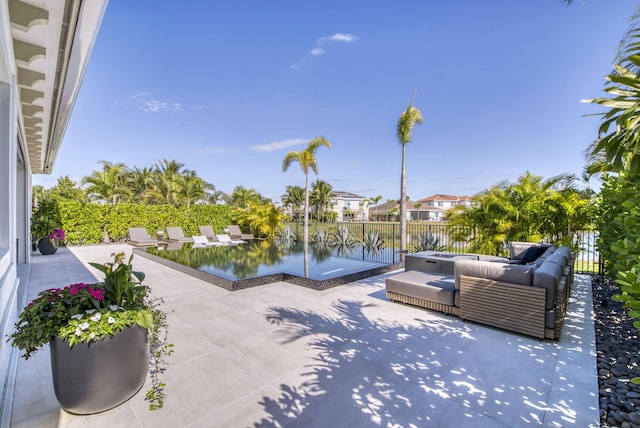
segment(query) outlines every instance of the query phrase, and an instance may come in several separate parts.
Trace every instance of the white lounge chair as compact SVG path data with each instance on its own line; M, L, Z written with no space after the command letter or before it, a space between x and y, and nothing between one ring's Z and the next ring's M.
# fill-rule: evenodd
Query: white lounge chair
M157 240L150 237L146 229L147 228L128 228L129 235L129 239L128 243L135 246L154 246L158 244Z
M219 243L225 245L235 245L247 242L243 240L234 240L227 234L217 234L217 238Z
M216 242L212 242L208 240L206 236L202 235L198 235L200 236L192 236L193 244L193 248L202 247L213 246L220 245Z
M183 232L182 227L167 227L167 233L168 237L167 240L171 242L192 242L192 238L190 237L186 237Z
M254 239L254 235L252 234L248 234L242 233L239 226L237 225L229 225L227 228L229 236L233 239L238 240L247 240Z

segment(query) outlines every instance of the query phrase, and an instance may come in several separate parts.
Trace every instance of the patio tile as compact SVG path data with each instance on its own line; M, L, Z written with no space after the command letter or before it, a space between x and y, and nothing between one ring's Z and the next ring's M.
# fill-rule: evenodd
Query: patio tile
M384 292L385 274L320 292L284 282L231 292L139 257L134 259L135 268L144 271L155 295L164 297L163 309L169 310L170 340L176 346L164 378L167 396L163 410L150 412L144 397L148 384L128 402L102 414L82 417L60 413L53 397L47 351L19 364L12 426L73 427L101 427L126 426L135 428L261 426L319 427L334 426L362 427L377 426L402 427L442 426L497 427L529 425L554 427L598 425L598 402L589 281L579 276L561 341L542 341L476 324L425 309L389 302ZM88 247L62 248L54 258L35 257L28 293L73 282L93 281L85 262L110 260L112 252L132 252L129 245L100 245Z

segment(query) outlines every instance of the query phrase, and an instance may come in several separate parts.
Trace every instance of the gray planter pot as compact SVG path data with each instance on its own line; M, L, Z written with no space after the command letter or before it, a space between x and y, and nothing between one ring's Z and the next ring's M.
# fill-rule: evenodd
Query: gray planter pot
M42 237L38 242L38 248L41 254L44 255L51 255L56 253L57 249L58 248L53 245L48 237Z
M82 415L102 412L117 406L131 398L144 384L149 366L149 353L148 330L136 325L116 334L112 337L98 342L84 343L69 347L68 342L56 337L52 340L50 348L51 362L55 394L62 408L68 412Z

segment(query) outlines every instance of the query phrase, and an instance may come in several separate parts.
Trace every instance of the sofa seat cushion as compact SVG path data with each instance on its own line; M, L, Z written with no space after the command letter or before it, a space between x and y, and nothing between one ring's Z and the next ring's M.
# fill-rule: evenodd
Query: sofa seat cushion
M406 272L391 276L386 279L386 290L395 293L446 305L453 306L454 302L455 289L453 276L445 274L433 272L407 271Z

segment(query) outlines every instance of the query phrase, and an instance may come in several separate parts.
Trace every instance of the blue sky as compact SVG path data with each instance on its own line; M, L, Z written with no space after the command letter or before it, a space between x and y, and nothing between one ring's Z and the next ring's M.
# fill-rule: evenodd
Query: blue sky
M123 162L131 167L149 167L162 159L177 160L222 191L230 193L237 184L252 188L278 202L287 185L304 185L304 175L296 163L283 174L281 161L289 150L302 150L312 137L325 136L334 146L318 150L319 177L338 189L368 197L382 194L383 200L399 198L400 191L401 148L395 137L396 122L417 88L415 104L423 113L424 123L415 127L413 141L407 145L407 193L413 201L433 194L472 195L503 180L513 181L527 171L546 178L563 173L582 173L584 148L596 137L599 117L585 116L602 110L579 100L601 95L605 76L611 69L617 46L637 6L633 1L589 0L566 6L561 0L375 1L193 1L185 2L112 0L109 5L52 175L34 175L34 184L54 185L58 177L67 175L75 182L101 168L98 161Z

